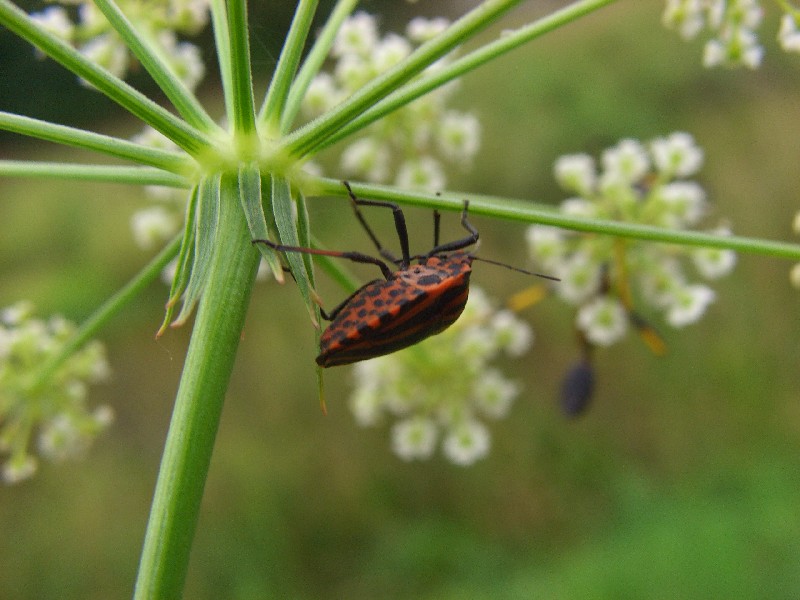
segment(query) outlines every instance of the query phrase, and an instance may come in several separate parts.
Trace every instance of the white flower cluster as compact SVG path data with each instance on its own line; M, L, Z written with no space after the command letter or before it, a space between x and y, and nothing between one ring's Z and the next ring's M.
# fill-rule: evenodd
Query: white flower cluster
M435 155L461 166L467 166L478 150L480 142L480 124L474 115L447 108L446 104L455 88L455 84L449 84L402 108L367 128L364 135L349 143L341 155L341 167L347 176L354 176L378 183L393 181L399 187L438 190L445 188L446 178L442 162ZM335 62L331 73L321 72L313 80L304 99L303 110L307 118L314 118L331 109L364 85L408 56L417 45L433 38L448 26L447 20L415 18L408 24L405 37L392 32L380 38L376 17L360 11L344 22L337 36L332 51ZM428 68L441 68L447 57Z
M714 298L714 291L707 285L689 282L684 263L691 262L696 272L705 279L716 279L728 273L736 262L734 251L710 248L692 248L577 233L544 226L531 226L527 235L531 255L545 270L562 279L553 289L563 300L578 307L576 323L591 344L605 346L623 338L634 315L632 304L634 298L663 313L670 326L679 327L697 321ZM599 174L594 159L584 154L562 156L555 164L555 176L563 188L579 195L562 202L562 212L584 217L632 222L676 229L693 228L706 213L707 205L704 190L695 182L684 179L698 172L703 160L703 153L688 133L674 133L664 138L655 139L646 146L636 140L626 139L602 153L602 170ZM729 229L717 228L716 233L729 234Z
M714 36L705 44L703 62L706 67L723 66L744 66L754 69L759 67L763 58L764 50L760 44L756 32L762 21L764 12L758 0L667 0L666 6L662 19L665 26L678 31L684 39L693 39L706 27ZM800 32L797 27L800 22L800 11L789 7L788 3L782 3L785 10L777 36L783 50L787 52L800 52Z
M488 454L491 436L480 418L499 419L505 417L520 390L519 385L488 364L502 352L514 357L523 354L532 343L532 332L527 324L508 311L494 309L482 291L473 287L464 311L458 320L447 330L416 345L390 355L355 364L356 389L351 400L351 408L359 424L363 426L374 426L387 416L397 419L392 428L392 444L394 452L403 460L426 459L431 457L440 441L444 456L456 465L469 465Z
M192 91L202 79L205 73L205 67L198 48L189 42L179 40L178 35L196 35L208 24L208 0L120 0L120 6L139 31L145 34L162 54L177 75ZM93 2L78 0L50 0L55 3L43 11L30 16L49 31L72 45L93 62L121 78L134 66L135 58Z
M101 406L90 412L86 405L87 385L108 379L109 370L103 346L98 342L91 342L75 353L45 382L31 382L31 375L61 350L75 330L75 326L61 317L54 317L47 321L33 318L31 306L24 302L0 310L0 452L8 456L0 468L0 478L7 483L15 483L34 475L38 462L28 449L34 433L39 455L53 462L80 456L95 438L113 419L111 407Z

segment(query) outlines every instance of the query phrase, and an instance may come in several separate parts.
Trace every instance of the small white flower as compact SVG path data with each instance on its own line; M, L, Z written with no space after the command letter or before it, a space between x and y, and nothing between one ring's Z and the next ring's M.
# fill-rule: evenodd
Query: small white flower
M366 57L371 53L378 40L378 34L377 21L375 17L364 12L358 12L343 22L334 42L332 51L335 56L342 56L348 54L358 54Z
M687 177L695 174L701 168L703 161L703 150L696 145L692 136L684 132L676 132L666 137L653 140L650 145L655 165L661 174L668 177Z
M667 320L673 327L681 327L696 322L702 316L706 309L715 299L715 292L710 288L703 285L696 284L683 287L673 292L673 302L667 312Z
M518 384L505 378L497 369L489 369L482 375L473 391L477 406L483 413L492 418L498 419L503 418L507 415L514 400L520 392L520 388Z
M442 189L446 186L446 177L439 161L430 156L423 156L416 159L411 159L403 162L398 171L395 182L398 187L406 189L421 189L431 191L438 191Z
M449 20L442 18L435 18L429 19L422 17L415 17L407 24L406 33L409 39L418 43L423 43L432 39L444 31L450 24Z
M580 308L576 319L578 328L583 331L589 341L600 346L609 346L624 336L628 327L628 317L627 312L620 302L615 298L603 296L596 299Z
M548 269L552 269L559 264L563 256L565 250L565 246L564 242L565 236L563 231L554 227L539 225L532 225L526 231L526 239L530 256Z
M554 174L557 181L565 190L579 193L583 196L590 196L594 193L597 182L597 176L595 163L593 157L586 154L573 154L559 157L554 164Z
M65 9L60 6L50 6L41 12L30 15L31 20L35 21L47 31L64 40L71 41L75 27L69 18Z
M623 139L614 147L605 150L602 154L602 162L604 169L603 180L627 183L638 182L647 172L650 167L650 160L644 147L638 140L630 139Z
M704 67L709 68L724 64L727 58L727 49L718 39L712 39L707 42L704 47L702 63Z
M450 461L461 466L467 466L482 458L487 454L490 447L490 439L488 431L484 425L476 421L467 421L456 426L448 432L443 442L443 452Z
M527 323L517 318L514 313L508 310L503 310L494 315L491 321L491 326L495 336L495 342L497 346L505 350L511 357L518 357L523 355L530 348L533 338L533 334L531 329Z
M393 67L407 57L412 52L412 45L404 38L396 34L388 34L378 43L377 47L373 49L371 57L373 66L377 72L383 72L388 70Z
M412 417L412 418L397 422L392 428L392 447L395 454L405 461L430 458L435 448L437 437L437 428L434 422L424 417Z
M590 200L584 198L575 197L563 200L560 206L561 212L567 215L588 218L593 218L597 217L598 208L596 203Z
M179 224L177 218L162 206L154 206L134 213L131 219L131 225L136 243L143 249L150 249L170 238L177 232Z
M128 63L128 56L127 47L117 38L111 34L105 34L92 39L80 48L80 52L90 61L104 68L117 77L123 77L126 71Z
M566 260L560 263L556 273L560 281L556 288L558 295L571 304L578 304L597 292L600 284L601 270L597 262L585 253L577 252Z
M677 220L671 226L690 225L695 225L704 214L706 209L704 189L695 182L685 181L676 181L661 186L658 192L658 198L666 204L670 216Z
M382 142L371 137L366 137L355 141L346 148L341 157L341 167L346 174L362 176L370 181L378 183L385 181L388 175L390 155L388 150Z
M15 484L31 477L34 475L38 467L37 461L32 456L24 455L18 458L12 457L2 466L2 473L0 477L6 484Z
M437 142L442 152L448 159L456 161L470 160L477 152L480 145L480 123L474 115L457 111L448 111L441 120L438 126Z
M329 110L338 104L341 100L341 94L336 85L332 76L327 73L323 72L316 75L311 82L303 100L303 107L311 116L317 116Z
M699 248L692 251L691 256L693 263L700 274L707 279L716 279L728 274L732 270L736 263L737 257L735 251L727 249L715 248ZM726 229L722 229L714 232L719 235L730 235L730 230Z
M798 28L798 21L796 16L786 12L781 18L780 26L778 35L778 39L783 50L787 52L795 52L800 53L800 28Z
M678 30L679 34L685 39L692 39L697 35L704 25L703 11L703 7L700 0L668 0L662 18L662 22L665 27Z

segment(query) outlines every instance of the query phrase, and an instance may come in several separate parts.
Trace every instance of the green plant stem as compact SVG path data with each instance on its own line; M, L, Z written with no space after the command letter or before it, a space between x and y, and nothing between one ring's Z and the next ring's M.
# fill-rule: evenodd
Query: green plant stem
M129 282L87 318L58 354L51 357L38 371L33 379L32 388L34 389L46 382L70 356L92 338L115 316L123 309L150 284L157 279L170 260L176 256L181 243L181 236L177 236L145 267Z
M237 198L238 190L236 177L224 176L216 243L205 289L196 318L163 455L140 562L134 597L139 600L172 599L181 597L205 482L224 399L241 333L258 262L258 253L251 247L248 229Z
M654 242L726 249L753 254L800 261L800 245L777 241L730 235L720 235L698 231L670 229L635 223L585 218L565 214L552 207L522 200L469 194L469 214L481 215L532 224L547 225L572 230ZM462 209L466 195L450 192L439 195L422 192L402 191L392 187L373 184L350 183L355 194L365 198L390 201L413 206L458 211ZM313 194L345 196L347 191L339 180L320 178L312 182Z
M140 185L152 185L188 189L192 183L186 178L179 175L148 167L132 167L77 164L73 163L0 160L0 175L7 177L33 177L41 179L75 180L84 181L118 183Z

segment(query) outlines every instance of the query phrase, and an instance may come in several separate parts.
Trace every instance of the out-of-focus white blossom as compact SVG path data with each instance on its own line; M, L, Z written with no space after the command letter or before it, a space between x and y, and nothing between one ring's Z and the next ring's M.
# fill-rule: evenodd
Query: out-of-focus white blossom
M120 0L120 7L135 28L151 41L179 79L190 89L194 89L204 76L205 66L197 46L185 41L178 41L176 35L196 35L207 25L209 18L209 0ZM31 17L66 42L72 44L81 54L118 77L123 78L136 66L137 60L95 4L91 1L77 0L50 0L63 5L76 7L77 20L72 22L67 11L59 6L50 6Z
M109 407L103 405L90 412L86 402L88 385L106 380L110 372L103 347L99 342L90 342L67 358L49 377L38 381L33 378L46 364L60 353L77 329L74 325L60 316L46 321L34 317L29 303L20 303L0 310L0 454L5 456L0 472L0 479L10 484L31 477L37 469L37 459L31 452L32 439L36 438L36 448L40 456L54 462L81 456L97 435L109 425L114 415Z
M392 426L392 449L404 460L426 459L431 456L439 444L445 457L455 464L468 465L485 456L490 446L489 432L479 419L498 419L506 417L513 402L520 392L520 386L490 364L500 354L517 356L528 348L533 338L529 326L507 310L496 311L479 288L473 287L463 313L455 323L443 332L413 346L389 355L354 364L355 388L350 405L358 423L364 426L374 426L386 420L397 419Z
M546 270L561 279L552 289L560 298L576 307L576 325L590 345L609 345L623 338L631 322L641 324L641 311L646 304L661 313L668 324L678 327L697 321L714 299L713 292L705 285L693 284L686 272L686 265L693 265L694 271L708 281L729 274L736 262L735 252L725 249L671 246L632 240L616 240L603 236L561 231L547 226L532 226L526 235L531 257ZM697 173L703 163L703 153L688 133L678 132L644 144L636 140L624 140L602 154L602 171L595 174L594 159L584 154L559 157L554 166L555 179L569 192L584 190L582 196L570 198L562 203L561 212L588 218L601 218L676 229L688 229L697 225L708 212L707 194L699 184L685 178ZM716 234L730 234L729 228L718 228Z
M446 186L445 163L451 163L463 169L468 167L479 149L481 130L477 118L471 114L446 108L446 103L456 86L455 82L428 94L371 125L345 147L341 154L340 165L347 176L358 177L377 183L392 182L398 186L437 191ZM303 110L306 118L314 118L333 107L381 74L403 60L419 45L435 37L449 25L448 20L415 18L408 25L405 37L392 32L381 36L376 18L363 12L359 12L344 21L333 44L332 55L335 60L330 73L322 72L315 76L303 101ZM444 57L428 68L433 71L448 61L450 57Z
M661 20L665 26L676 31L685 39L693 39L706 30L712 35L706 42L703 53L703 64L707 67L723 66L728 67L744 66L753 69L758 68L763 60L764 49L759 41L757 32L764 19L764 9L760 0L667 0ZM798 32L798 14L796 8L787 3L777 2L779 8L784 11L777 36L783 50L789 52L800 52L800 36Z

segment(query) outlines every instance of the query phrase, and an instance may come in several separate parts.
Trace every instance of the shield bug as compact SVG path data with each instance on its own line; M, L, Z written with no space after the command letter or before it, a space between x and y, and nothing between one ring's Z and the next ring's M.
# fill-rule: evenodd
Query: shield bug
M476 259L507 267L527 274L556 279L477 257L464 250L478 242L479 234L467 219L468 201L464 202L460 224L469 233L465 237L446 243L439 243L440 214L434 210L434 247L425 254L411 255L405 218L399 206L390 202L357 198L348 183L344 182L356 217L377 249L382 258L355 252L346 252L282 245L266 240L253 240L253 243L263 243L277 251L298 252L342 258L361 263L373 264L381 269L384 279L375 279L362 286L329 313L321 311L322 317L332 322L320 336L320 352L315 361L322 367L344 365L388 354L412 345L441 332L455 322L461 314L467 302L472 263ZM382 246L360 210L363 205L392 209L402 257L398 258Z

